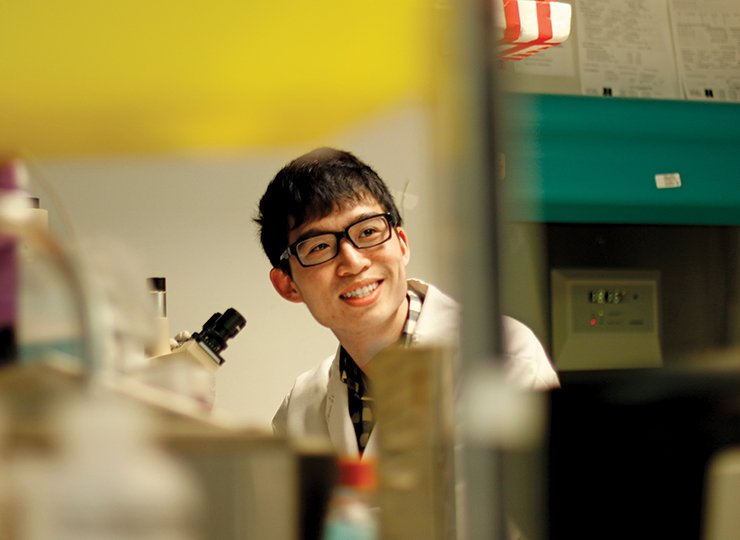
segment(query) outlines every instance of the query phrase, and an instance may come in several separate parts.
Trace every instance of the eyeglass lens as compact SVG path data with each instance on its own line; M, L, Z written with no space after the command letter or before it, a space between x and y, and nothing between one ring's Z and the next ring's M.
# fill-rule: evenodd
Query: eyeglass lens
M361 221L350 226L345 233L328 233L308 238L296 246L296 255L301 263L308 266L319 264L327 261L337 256L340 237L346 236L356 248L361 249L373 247L382 243L390 238L391 228L385 216L376 216Z

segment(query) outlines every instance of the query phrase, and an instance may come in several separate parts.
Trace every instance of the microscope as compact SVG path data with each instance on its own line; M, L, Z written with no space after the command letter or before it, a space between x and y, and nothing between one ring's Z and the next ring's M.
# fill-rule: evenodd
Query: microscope
M208 319L199 332L195 332L187 339L177 344L170 352L153 358L154 362L168 362L180 359L197 362L201 366L211 373L215 372L225 361L220 354L227 346L227 342L242 330L246 323L245 319L235 308L228 308L223 314L219 312L215 313Z
M148 384L189 397L207 408L212 407L215 396L215 372L226 362L220 354L228 347L227 342L238 334L246 324L246 319L233 307L228 308L224 313L216 312L205 323L200 331L189 334L185 332L179 333L174 341L169 338L169 326L167 320L165 278L150 278L150 292L154 295L157 312L158 338L147 350L148 365L140 374L140 378Z

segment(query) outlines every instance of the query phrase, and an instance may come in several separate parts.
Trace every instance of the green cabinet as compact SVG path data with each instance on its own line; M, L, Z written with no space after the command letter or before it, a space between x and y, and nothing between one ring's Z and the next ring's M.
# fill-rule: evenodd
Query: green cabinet
M569 223L610 223L740 225L740 104L523 94L506 94L501 101L503 139L517 144L504 144L507 160L506 188L509 217L516 220ZM682 187L658 189L655 175L679 173Z

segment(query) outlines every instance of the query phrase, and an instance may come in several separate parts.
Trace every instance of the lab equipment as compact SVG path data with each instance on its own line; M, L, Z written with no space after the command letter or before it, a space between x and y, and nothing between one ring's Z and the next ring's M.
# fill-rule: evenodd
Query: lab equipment
M220 354L227 346L227 342L238 334L244 327L247 321L235 308L229 308L222 314L218 312L213 314L204 324L201 331L193 333L190 339L181 344L171 352L157 359L161 361L167 360L181 356L183 352L188 356L196 359L202 365L213 371L222 365L225 361Z
M166 277L152 277L148 280L150 288L150 294L154 302L155 312L155 339L146 349L147 356L151 357L163 355L170 352L170 331L167 313Z
M151 358L147 367L137 373L137 378L151 385L187 396L209 407L213 404L215 396L215 373L225 361L221 354L227 347L227 342L238 334L245 326L246 320L235 308L228 308L223 314L219 312L213 314L198 332L194 332L190 337L165 354Z
M551 271L552 354L557 371L573 370L657 367L662 365L660 317L660 272L651 270L564 268L556 268Z

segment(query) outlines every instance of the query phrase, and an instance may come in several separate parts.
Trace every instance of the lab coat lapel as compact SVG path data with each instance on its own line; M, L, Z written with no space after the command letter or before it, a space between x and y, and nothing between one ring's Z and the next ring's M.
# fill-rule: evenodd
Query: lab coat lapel
M362 456L362 458L371 458L375 459L377 452L376 448L378 443L375 442L378 437L376 434L378 430L378 426L376 424L373 428L368 439L368 441Z
M358 456L359 450L353 425L349 416L347 390L346 385L341 381L339 371L339 353L337 353L330 369L328 388L326 399L326 421L332 443L338 454L348 456Z

